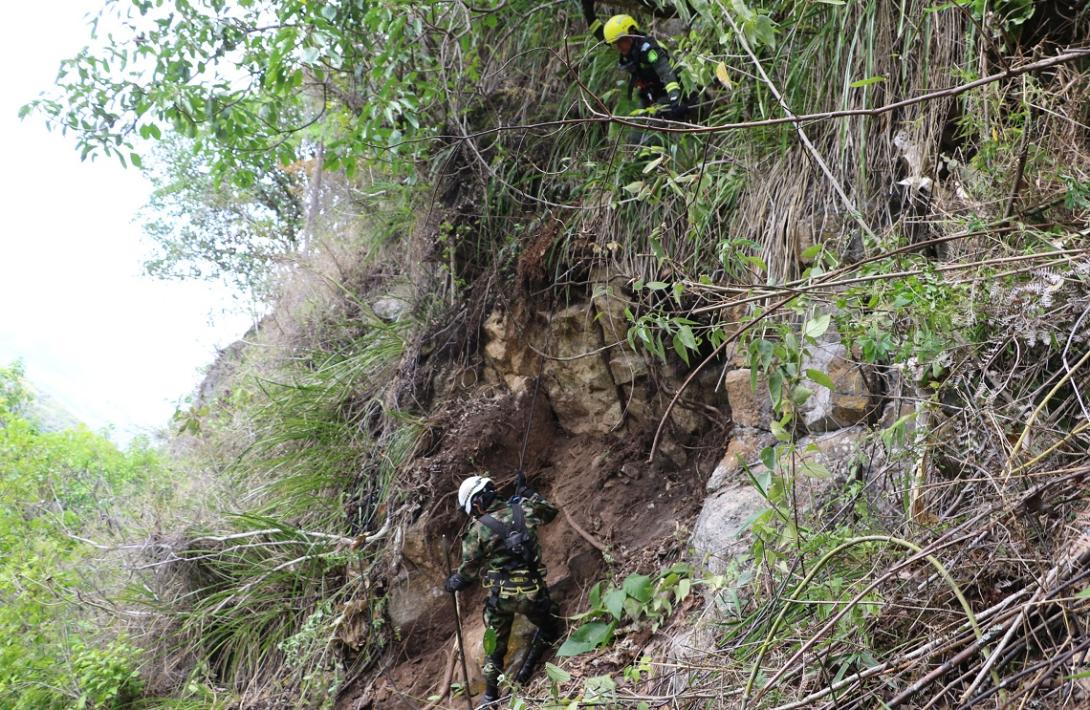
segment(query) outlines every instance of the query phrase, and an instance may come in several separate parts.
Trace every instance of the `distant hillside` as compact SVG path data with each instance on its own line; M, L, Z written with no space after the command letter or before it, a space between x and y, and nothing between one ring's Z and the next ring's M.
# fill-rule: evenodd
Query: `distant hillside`
M37 424L44 431L59 431L74 428L85 423L69 411L54 397L29 382L27 384L33 395L31 402L27 405L26 417Z

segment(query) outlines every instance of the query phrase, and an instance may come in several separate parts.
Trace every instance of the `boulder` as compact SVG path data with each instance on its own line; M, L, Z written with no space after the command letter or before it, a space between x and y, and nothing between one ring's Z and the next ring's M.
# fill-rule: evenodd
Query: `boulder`
M694 525L690 545L696 560L704 563L711 572L719 574L726 569L732 559L744 549L746 543L742 537L751 516L768 507L767 501L748 480L731 474L731 461L720 462L724 472L718 474L718 484L713 493L705 498L703 507ZM858 460L867 431L862 426L804 438L797 443L795 491L801 511L812 511ZM738 460L739 452L751 449L756 453L769 441L758 432L741 437L733 459ZM759 477L768 470L762 464L756 463L751 467L755 477Z
M746 483L722 487L715 493L705 498L702 509L694 525L690 545L694 558L713 573L722 573L727 567L731 559L741 552L747 544L741 535L747 530L747 523L751 516L767 507L766 501L752 485Z
M796 454L793 460L796 474L794 490L802 510L812 510L836 483L846 478L863 453L861 445L868 431L861 426L831 432L822 433L802 438L796 444ZM768 471L764 464L758 464L751 469L754 476L759 477Z
M411 304L407 301L401 298L392 296L379 299L372 304L372 309L377 317L385 321L392 322L400 320L411 308Z
M810 381L806 385L815 392L801 408L800 414L807 431L814 433L825 432L855 425L865 418L870 408L870 394L859 366L851 360L845 347L839 342L834 341L821 344L812 348L803 362L803 369L813 369L827 374L834 385L832 389Z
M763 378L758 379L756 391L751 384L751 371L748 367L729 371L726 375L724 381L733 421L737 425L765 430L769 430L772 417L772 405L766 382Z
M544 367L542 386L550 401L561 427L571 434L585 434L606 433L621 423L623 406L618 397L618 389L605 359L599 351L603 345L602 332L593 320L593 310L583 305L576 305L555 313L551 320L550 352L557 358L547 360Z
M400 633L409 634L415 625L442 613L449 601L438 585L434 574L403 567L392 581L386 597L386 610L392 625Z
M775 443L775 439L770 433L745 427L740 427L735 430L722 459L713 471L707 484L707 491L713 493L725 486L745 482L740 476L746 465L754 466L758 464L758 455L762 449Z

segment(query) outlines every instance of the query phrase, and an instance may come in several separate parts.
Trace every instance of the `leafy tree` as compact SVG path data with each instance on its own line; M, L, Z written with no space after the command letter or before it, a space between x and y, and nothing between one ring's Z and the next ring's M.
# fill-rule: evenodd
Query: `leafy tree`
M298 250L303 213L301 195L305 185L298 170L274 165L246 186L216 180L211 169L193 148L193 141L174 135L166 138L155 148L155 159L148 168L155 189L144 212L144 230L156 246L155 252L146 262L147 271L153 276L164 278L226 279L246 291L262 296L267 289L268 278L280 260Z
M51 127L75 134L82 156L107 155L141 166L138 139L159 139L172 129L193 141L194 150L207 154L215 175L245 187L268 175L274 166L294 163L303 144L324 143L325 166L354 172L362 159L379 156L385 161L419 149L419 144L402 144L406 132L432 123L420 119L444 97L442 62L432 50L445 31L427 29L447 14L441 6L414 0L287 0L109 0L92 24L95 44L62 63L57 82L59 93L43 96L22 108L22 115L39 110ZM464 40L460 50L466 62L473 62L473 48Z
M7 368L0 367L0 412L6 412L11 413L20 411L30 399L30 393L24 382L25 368L21 361L17 361Z
M88 577L102 582L102 571L89 568L89 549L79 538L97 529L101 518L110 516L113 498L144 487L158 468L157 456L142 448L124 454L104 438L85 429L43 433L17 411L30 400L19 366L0 369L0 524L0 707L21 710L82 707L116 708L139 689L135 663L137 652L120 637L109 637L76 593L88 590Z

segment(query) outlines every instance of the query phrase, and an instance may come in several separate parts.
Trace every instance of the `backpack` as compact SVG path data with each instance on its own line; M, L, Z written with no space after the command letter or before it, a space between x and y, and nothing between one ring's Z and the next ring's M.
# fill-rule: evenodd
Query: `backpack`
M524 563L529 566L530 571L535 571L537 567L537 552L534 537L525 525L525 513L521 505L516 502L510 502L509 506L512 513L512 522L507 524L488 514L481 516L478 520L491 530L503 541L505 550L516 563Z

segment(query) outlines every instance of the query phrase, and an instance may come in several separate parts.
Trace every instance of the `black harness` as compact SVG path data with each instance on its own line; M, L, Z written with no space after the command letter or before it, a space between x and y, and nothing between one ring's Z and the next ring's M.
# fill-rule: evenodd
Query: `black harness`
M520 503L512 501L508 503L512 514L512 520L509 525L489 514L480 517L479 521L497 535L504 547L506 559L501 566L502 570L490 577L493 598L501 595L505 588L521 592L523 582L529 583L540 589L546 589L540 572L538 551L536 541L526 525L525 513Z

